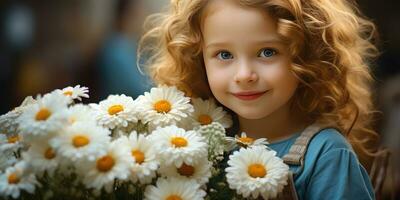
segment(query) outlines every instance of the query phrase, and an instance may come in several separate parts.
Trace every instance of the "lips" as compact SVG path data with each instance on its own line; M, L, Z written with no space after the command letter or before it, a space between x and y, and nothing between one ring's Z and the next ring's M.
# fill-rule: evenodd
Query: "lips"
M262 92L256 91L249 91L243 92L233 93L234 96L242 100L253 100L258 98L270 90L266 90L268 91L260 91Z

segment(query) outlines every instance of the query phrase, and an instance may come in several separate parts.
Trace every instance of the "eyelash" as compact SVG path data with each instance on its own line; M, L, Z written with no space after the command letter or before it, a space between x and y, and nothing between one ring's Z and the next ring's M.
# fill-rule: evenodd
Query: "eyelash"
M273 56L277 54L278 53L277 50L276 50L272 48L263 48L263 50L262 48L258 54L259 58L260 57L268 58ZM217 52L216 56L221 60L223 60L232 59L233 57L233 56L229 51L223 50L218 52ZM272 52L273 53L269 56L261 56L261 54L266 50L268 50ZM229 58L225 59L221 57L222 55L222 53L229 53Z

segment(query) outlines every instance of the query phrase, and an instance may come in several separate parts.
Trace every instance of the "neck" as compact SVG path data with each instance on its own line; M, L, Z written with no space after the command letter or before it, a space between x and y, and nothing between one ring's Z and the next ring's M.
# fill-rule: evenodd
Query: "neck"
M266 138L270 143L285 139L302 130L306 127L306 123L304 122L303 117L293 114L297 112L290 111L290 105L286 105L265 117L260 119L246 119L238 116L240 127L240 132L246 132L247 136L254 138Z

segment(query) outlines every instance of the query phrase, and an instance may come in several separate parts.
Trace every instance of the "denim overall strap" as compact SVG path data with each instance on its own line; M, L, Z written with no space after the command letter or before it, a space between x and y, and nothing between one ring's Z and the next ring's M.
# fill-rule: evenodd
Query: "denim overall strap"
M328 128L328 126L324 126L315 123L307 127L296 140L289 150L288 154L283 156L283 160L286 164L291 165L295 165L300 167L300 169L296 171L297 174L302 171L304 163L304 157L308 146L312 138L318 133L322 130ZM290 171L288 179L288 185L285 186L282 192L278 194L277 200L298 200L296 189L295 190L294 178L296 174Z
M320 124L314 123L306 128L296 140L289 150L288 154L284 155L283 158L284 162L289 165L296 165L302 167L304 164L304 158L309 144L312 139L316 134L325 129L329 128L329 126L323 126Z

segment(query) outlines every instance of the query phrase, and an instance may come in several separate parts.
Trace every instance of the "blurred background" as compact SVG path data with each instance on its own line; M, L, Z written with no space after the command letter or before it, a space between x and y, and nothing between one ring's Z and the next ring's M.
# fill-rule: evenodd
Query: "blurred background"
M136 69L136 51L138 40L142 33L142 26L146 16L152 13L160 11L169 2L165 0L60 0L56 1L46 0L1 0L0 17L1 35L0 46L0 81L1 99L0 110L2 114L20 103L25 96L48 92L54 89L77 84L88 86L90 90L90 102L96 102L107 97L108 94L119 94L123 93L135 97L145 91L151 86L151 82Z
M90 88L90 102L97 102L107 97L108 94L126 94L135 98L151 87L151 81L136 68L136 51L138 40L143 32L142 27L144 20L148 15L159 11L167 6L168 0L16 0L0 0L0 114L4 114L14 107L19 105L25 96L48 93L54 89L79 84ZM377 106L382 113L377 115L376 129L382 136L382 145L389 147L393 153L393 168L389 170L389 180L385 184L386 198L394 197L400 200L400 169L399 155L400 151L400 30L399 22L400 18L400 2L395 0L376 1L358 0L361 10L376 23L380 34L380 48L382 55L376 60L376 66L372 69L376 83L374 90ZM393 187L395 194L389 191Z

